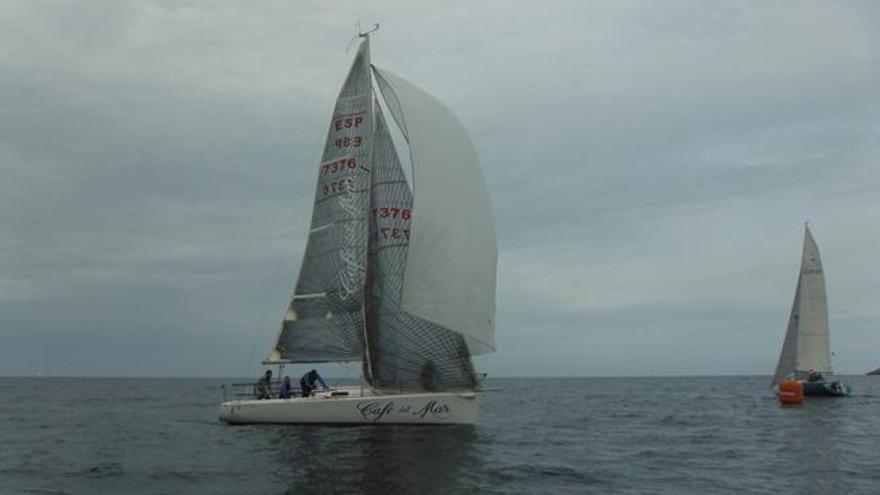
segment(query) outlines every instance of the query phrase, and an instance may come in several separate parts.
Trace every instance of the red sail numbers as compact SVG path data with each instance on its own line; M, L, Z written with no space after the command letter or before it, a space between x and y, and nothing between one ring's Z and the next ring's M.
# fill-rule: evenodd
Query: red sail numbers
M334 145L338 148L348 148L352 147L357 148L362 145L362 139L360 136L356 136L352 137L346 136L347 137L338 138L334 141Z
M372 213L374 217L389 218L389 217L394 219L399 218L406 220L410 220L411 216L411 209L405 209L385 207L378 207L372 209Z
M349 130L360 130L365 121L364 111L359 113L348 115L341 115L336 117L333 122L333 129L338 132ZM336 138L333 144L338 148L358 148L362 146L364 139L360 136L345 136Z
M340 131L344 129L359 128L363 124L364 120L363 112L359 112L358 114L348 115L342 115L338 117L334 122L334 126L335 130Z
M384 221L398 224L398 227L377 227L373 234L374 240L400 240L409 241L410 237L410 229L401 227L408 224L411 217L411 210L406 208L382 207L372 208L372 215L377 222L383 221L379 219L387 219Z
M348 173L348 177L341 179L333 179L329 182L323 184L322 187L323 196L325 197L348 191L353 191L357 188L354 175L358 168L357 159L353 157L345 157L340 159L325 163L321 165L321 175L331 177L343 173Z
M357 169L357 162L356 158L353 157L349 158L344 158L323 164L321 167L323 175L328 175L335 174L347 171L352 172Z

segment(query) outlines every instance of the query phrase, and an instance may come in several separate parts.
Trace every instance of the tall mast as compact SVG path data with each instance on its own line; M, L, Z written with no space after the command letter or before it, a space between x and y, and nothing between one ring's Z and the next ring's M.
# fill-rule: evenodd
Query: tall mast
M367 302L371 296L368 291L371 284L369 262L368 258L365 264L366 275L364 278L364 294L368 297L364 297L361 305L363 326L362 327L364 347L364 361L363 372L368 383L373 384L373 378L372 362L370 354L370 346L368 338L366 308ZM367 76L370 80L369 89L369 99L368 106L370 113L371 123L369 139L371 150L370 169L374 168L375 152L374 140L375 130L375 115L374 100L372 88L371 65L371 58L369 42L369 34L379 29L379 25L376 23L374 28L365 32L361 32L359 25L359 30L358 37L363 38L365 46L365 53L367 60ZM367 193L367 210L366 215L369 215L369 205L371 204L372 192L371 180ZM366 241L368 246L371 234L370 228L366 228L366 233L367 237ZM369 259L369 251L368 249L367 256Z

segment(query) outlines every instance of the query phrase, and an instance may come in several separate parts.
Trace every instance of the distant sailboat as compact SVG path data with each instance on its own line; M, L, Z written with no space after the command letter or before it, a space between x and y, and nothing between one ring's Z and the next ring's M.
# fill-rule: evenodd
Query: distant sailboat
M440 102L416 86L386 70L370 65L369 34L361 34L362 41L336 103L319 170L310 232L298 280L277 341L266 364L360 361L368 386L336 389L305 398L227 401L221 405L221 419L231 423L475 423L482 392L470 356L494 351L496 270L496 233L485 181L474 148L458 119ZM409 148L413 174L410 187L379 100L380 96Z
M795 295L782 349L773 380L774 385L787 380L795 380L803 383L803 395L822 395L837 396L848 395L850 391L849 386L838 381L830 381L826 380L832 373L827 302L824 275L817 245L807 224L805 227L802 261Z

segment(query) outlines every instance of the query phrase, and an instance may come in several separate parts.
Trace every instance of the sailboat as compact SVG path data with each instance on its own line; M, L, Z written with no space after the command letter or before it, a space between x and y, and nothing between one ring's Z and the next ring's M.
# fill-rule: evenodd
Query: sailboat
M360 361L365 385L319 391L310 396L283 399L223 401L220 418L229 423L441 423L472 424L477 420L483 390L471 356L494 351L497 240L486 184L474 147L459 120L437 99L403 78L370 63L369 33L359 33L360 43L334 108L319 169L309 236L296 286L266 365ZM412 174L406 175L397 148L407 148ZM392 121L400 132L392 137Z
M810 230L809 225L805 224L802 259L796 291L784 340L782 349L773 379L774 386L788 380L800 382L804 395L842 396L850 394L850 387L842 382L827 380L832 374L828 314L824 275L818 248Z

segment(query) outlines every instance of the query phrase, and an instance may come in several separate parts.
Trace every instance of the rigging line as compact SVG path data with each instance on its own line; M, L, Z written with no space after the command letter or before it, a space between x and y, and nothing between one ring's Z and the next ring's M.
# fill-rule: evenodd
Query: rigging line
M271 295L275 293L278 287L283 267L287 264L288 259L292 254L293 241L291 234L299 230L303 220L303 214L297 214L298 211L305 211L305 209L299 208L295 204L291 203L286 207L292 214L279 215L279 225L285 225L280 222L282 218L285 222L289 219L294 218L289 231L282 237L288 239L284 244L284 248L278 263L273 272L270 290L268 294L264 295L260 319L260 324L252 330L250 351L248 357L247 372L248 376L253 375L254 357L258 338L267 324L267 320ZM318 158L317 151L313 151L309 163L314 163ZM282 322L289 306L289 302L284 308L281 318ZM284 231L283 226L279 230Z
M286 262L288 247L283 252L277 265L273 271L272 281L269 293L264 295L260 319L260 323L252 332L250 352L248 358L248 377L253 373L253 368L254 356L256 349L256 344L259 336L265 327L268 313L269 299L273 293L277 290L279 275Z

